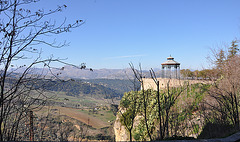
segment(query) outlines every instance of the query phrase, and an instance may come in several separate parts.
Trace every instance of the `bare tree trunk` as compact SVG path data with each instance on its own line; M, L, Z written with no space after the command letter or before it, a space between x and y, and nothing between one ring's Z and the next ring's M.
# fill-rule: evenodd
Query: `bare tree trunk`
M147 112L147 103L148 95L149 95L147 90L147 95L146 93L147 97L146 97L143 89L143 94L144 100L143 98L144 104L144 117L145 123L147 130L148 135L150 139L151 142L152 140L151 133L150 132L148 123Z
M150 73L153 80L157 87L157 98L158 112L159 126L159 139L163 139L164 138L163 134L162 121L162 114L161 116L162 112L160 98L160 90L159 81L158 81L155 73L151 67Z
M34 141L34 135L33 122L33 111L30 110L28 113L29 113L29 130L30 136L29 134L30 138L30 141Z
M133 65L132 63L130 64L129 64L133 72L136 79L140 82L142 89L143 100L144 108L144 117L145 123L147 130L148 135L151 141L153 140L151 136L151 135L148 124L147 121L148 123L147 114L147 106L148 92L147 93L147 97L145 94L144 84L143 79L143 75L140 63L139 65L140 71L136 70Z
M159 124L160 133L160 137L158 138L163 139L162 122L162 116L161 115L162 111L161 113L162 109L161 111L160 97L159 82L158 80L157 83L157 96L158 110Z

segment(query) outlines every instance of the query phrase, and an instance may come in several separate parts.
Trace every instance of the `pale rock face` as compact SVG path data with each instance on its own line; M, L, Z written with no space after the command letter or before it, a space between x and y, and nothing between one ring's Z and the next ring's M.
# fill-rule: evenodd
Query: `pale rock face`
M113 129L114 128L115 137L115 141L128 141L130 140L129 136L129 132L128 131L125 127L125 126L121 124L120 120L121 114L122 114L127 110L124 110L121 108L118 110L122 112L121 113L119 112L118 112L114 125ZM141 116L137 115L134 120L133 128L132 130L136 128L139 124L141 119L142 119L143 116ZM136 139L132 138L133 141Z
M114 125L115 140L118 141L129 141L128 134L127 129L126 131L125 126L121 125L119 114L118 114L115 122Z

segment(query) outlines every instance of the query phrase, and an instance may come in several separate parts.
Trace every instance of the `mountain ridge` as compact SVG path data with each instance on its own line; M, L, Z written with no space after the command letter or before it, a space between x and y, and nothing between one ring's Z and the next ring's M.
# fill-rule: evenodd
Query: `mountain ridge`
M51 76L52 73L56 75L60 78L67 79L73 78L74 79L120 79L124 80L131 79L135 78L134 74L131 68L119 69L105 69L107 68L99 69L90 69L92 70L84 69L80 69L73 66L66 65L60 69L55 68L51 69L51 73L48 68L33 68L31 72L34 73L44 74L50 76ZM149 71L145 70L142 70L144 77L150 77ZM154 69L157 76L161 77L161 70L159 69ZM24 67L16 71L17 73L21 73L24 71Z

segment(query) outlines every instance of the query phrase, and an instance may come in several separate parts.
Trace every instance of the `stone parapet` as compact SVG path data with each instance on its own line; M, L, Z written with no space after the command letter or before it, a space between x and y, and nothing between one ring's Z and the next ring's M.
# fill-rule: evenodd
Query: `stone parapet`
M170 88L171 87L179 87L185 85L183 84L187 84L192 85L190 84L205 83L203 84L211 83L211 81L201 80L187 80L177 79L161 78L157 78L158 82L159 80L159 85L160 89L163 89L167 87L168 84ZM143 86L145 90L150 89L157 90L157 86L153 80L152 78L144 78L143 81Z

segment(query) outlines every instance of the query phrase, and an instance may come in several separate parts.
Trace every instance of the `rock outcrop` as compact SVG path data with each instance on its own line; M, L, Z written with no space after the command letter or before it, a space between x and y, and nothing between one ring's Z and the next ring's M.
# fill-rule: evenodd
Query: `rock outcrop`
M114 126L115 140L118 141L129 141L128 132L125 128L126 127L122 125L120 121L120 114L118 113L115 121ZM121 111L120 109L119 111Z

